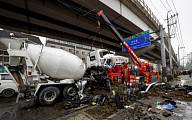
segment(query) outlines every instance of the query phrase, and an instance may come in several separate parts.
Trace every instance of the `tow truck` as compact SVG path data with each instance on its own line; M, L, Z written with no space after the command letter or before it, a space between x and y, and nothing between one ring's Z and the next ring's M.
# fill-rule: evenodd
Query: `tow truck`
M132 62L136 68L138 64L138 66L137 70L139 74L136 74L130 69L128 69L128 82L130 83L131 79L133 84L134 82L135 84L136 78L140 80L141 81L146 80L146 84L149 84L149 80L150 80L152 75L156 75L157 77L157 79L159 79L159 75L158 72L152 72L152 69L150 64L148 63L142 63L135 53L134 52L123 38L114 26L105 15L103 11L104 10L102 10L97 13L98 17L102 17L107 24L108 24L112 31L125 48L128 54L130 54ZM98 25L100 28L100 21L98 21ZM112 73L111 78L112 80L114 75ZM115 75L115 76L120 75L120 73L116 74ZM132 73L133 73L135 74L131 74Z

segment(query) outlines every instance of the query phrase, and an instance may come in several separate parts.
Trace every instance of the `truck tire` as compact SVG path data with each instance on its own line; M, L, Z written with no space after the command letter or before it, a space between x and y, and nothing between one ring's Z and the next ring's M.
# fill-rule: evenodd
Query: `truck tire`
M12 97L15 93L16 92L12 89L6 89L2 91L2 96L5 97Z
M48 87L44 88L40 93L39 96L39 102L43 105L48 105L53 104L57 101L60 96L60 90L56 87Z
M74 97L77 93L78 91L76 87L77 86L71 85L67 86L66 86L63 91L63 94L64 98L70 98Z

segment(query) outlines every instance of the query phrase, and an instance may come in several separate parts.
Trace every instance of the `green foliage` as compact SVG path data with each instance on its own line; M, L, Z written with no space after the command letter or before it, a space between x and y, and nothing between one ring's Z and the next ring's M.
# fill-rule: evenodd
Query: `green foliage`
M167 80L169 81L174 79L174 74L167 74Z
M178 77L178 73L175 73L174 76L174 78L177 78Z

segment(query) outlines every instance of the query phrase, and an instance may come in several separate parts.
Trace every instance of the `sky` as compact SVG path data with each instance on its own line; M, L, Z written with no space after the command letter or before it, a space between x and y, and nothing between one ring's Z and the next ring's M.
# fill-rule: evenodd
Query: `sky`
M179 20L176 21L178 30L178 32L176 28L176 34L171 36L171 37L175 37L173 38L171 38L171 43L175 52L175 54L178 54L178 46L181 47L185 47L184 49L180 49L179 55L180 53L180 59L181 59L188 54L190 54L191 51L192 53L192 30L191 32L192 26L192 22L191 24L192 18L192 0L144 0L144 1L152 11L154 14L159 20L162 25L163 23L163 25L167 32L167 20L166 22L167 17L167 13L170 9L171 11L168 13L169 17L174 14L178 13ZM176 24L174 27L172 24L171 29L174 31L176 27ZM179 25L177 24L180 24L180 30L179 29ZM174 19L172 23L174 23L175 19ZM181 30L181 32L179 31Z

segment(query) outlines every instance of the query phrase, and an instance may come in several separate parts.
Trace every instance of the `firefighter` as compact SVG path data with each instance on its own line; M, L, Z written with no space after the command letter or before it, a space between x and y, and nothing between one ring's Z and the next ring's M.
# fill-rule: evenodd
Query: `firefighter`
M125 84L123 83L128 82L128 74L127 63L124 63L124 68L121 72L122 80L122 84Z

